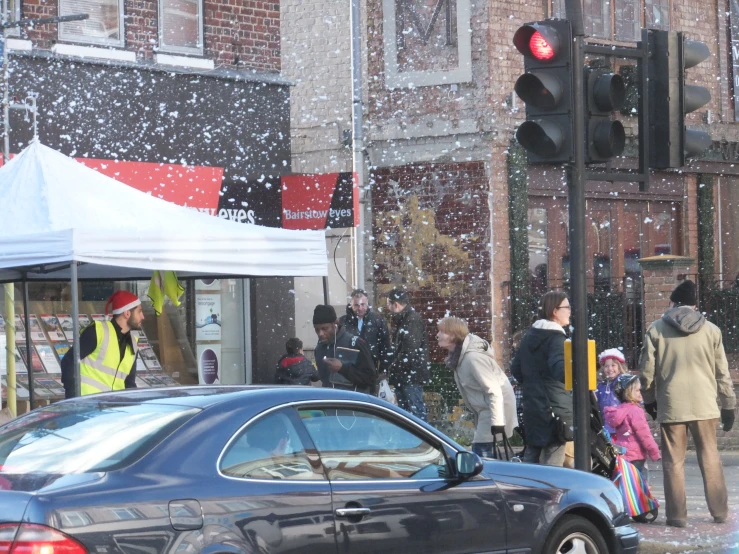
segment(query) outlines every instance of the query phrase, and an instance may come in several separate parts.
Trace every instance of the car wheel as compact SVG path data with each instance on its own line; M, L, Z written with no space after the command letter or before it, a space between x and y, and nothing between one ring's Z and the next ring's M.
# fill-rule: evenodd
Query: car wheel
M577 516L565 516L556 526L548 537L543 550L544 554L608 554L608 547L600 531L587 519Z

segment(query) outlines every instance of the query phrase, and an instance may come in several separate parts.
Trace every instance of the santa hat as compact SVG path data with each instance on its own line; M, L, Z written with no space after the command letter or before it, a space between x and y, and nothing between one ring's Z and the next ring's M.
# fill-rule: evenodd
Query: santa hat
M106 314L119 315L140 305L141 305L141 300L133 293L123 290L115 291L106 304ZM112 308L110 312L108 307Z
M612 348L604 351L599 355L599 364L602 365L609 359L613 359L623 364L627 363L622 352L616 348Z

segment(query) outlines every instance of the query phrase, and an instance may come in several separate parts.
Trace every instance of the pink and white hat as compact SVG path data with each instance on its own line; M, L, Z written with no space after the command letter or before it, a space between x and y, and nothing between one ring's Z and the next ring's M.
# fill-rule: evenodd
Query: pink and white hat
M140 305L141 305L141 300L134 294L130 292L122 290L118 290L112 295L106 304L106 314L119 315ZM113 308L109 313L109 307Z
M599 364L602 365L609 359L613 359L623 364L627 363L622 352L616 348L612 348L604 351L599 355Z

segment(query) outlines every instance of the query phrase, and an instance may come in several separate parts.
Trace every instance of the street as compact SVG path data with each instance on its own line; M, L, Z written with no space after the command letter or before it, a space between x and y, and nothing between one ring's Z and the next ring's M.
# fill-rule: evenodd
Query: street
M736 551L739 544L739 451L725 451L720 454L724 464L725 477L728 489L730 510L728 522L722 525L714 524L704 498L702 479L695 452L688 452L685 468L688 511L688 525L684 528L666 527L665 520L662 466L660 462L650 464L650 486L655 497L659 499L661 505L658 519L653 524L635 524L642 535L642 542L639 552L643 554L660 554L684 552L708 552L714 554L722 554Z

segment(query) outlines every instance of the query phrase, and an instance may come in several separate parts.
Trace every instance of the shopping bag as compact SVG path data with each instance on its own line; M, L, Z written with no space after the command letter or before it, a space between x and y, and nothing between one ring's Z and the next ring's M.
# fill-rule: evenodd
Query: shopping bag
M509 440L505 434L506 433L502 433L503 440L499 443L497 439L496 435L493 435L493 456L498 460L502 460L511 461L515 455L512 447ZM502 444L502 452L501 449L501 442Z
M378 397L383 399L397 406L397 400L394 392L388 383L387 379L382 379L379 384L379 388Z
M655 519L658 511L659 502L652 496L647 483L645 482L641 473L632 463L628 461L621 455L617 455L613 480L614 484L618 487L622 495L627 510L632 518L639 518L648 522L650 518L640 517L644 514L654 514Z

